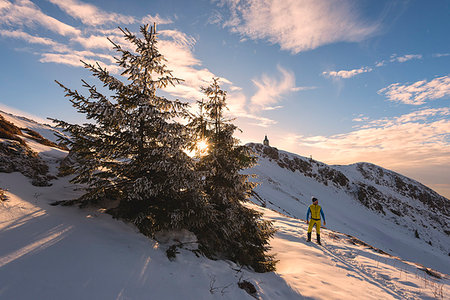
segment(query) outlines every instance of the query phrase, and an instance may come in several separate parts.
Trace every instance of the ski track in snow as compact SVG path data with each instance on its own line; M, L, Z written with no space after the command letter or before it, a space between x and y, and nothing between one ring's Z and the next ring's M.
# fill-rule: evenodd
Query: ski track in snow
M319 246L314 242L306 242L307 226L304 221L281 216L269 210L264 210L258 209L264 211L267 217L274 221L278 229L277 238L297 243L295 247L299 248L297 253L290 255L292 261L296 260L295 256L306 256L311 255L311 261L302 273L294 274L290 266L286 267L281 261L281 269L280 273L291 286L295 286L301 277L309 277L316 281L315 286L321 295L315 295L310 288L302 290L304 296L316 299L438 299L445 299L445 295L448 295L449 285L448 276L441 280L430 278L425 273L418 269L419 265L407 262L392 256L378 253L374 250L365 246L351 244L352 237L323 228L321 233L323 246ZM322 266L331 265L327 270L327 274L318 274L312 271L314 267L314 259L319 259ZM335 285L340 281L339 276L344 276L348 278L345 287ZM284 251L274 246L274 253ZM280 241L274 240L273 244L277 245ZM332 287L337 290L327 292ZM350 294L357 290L358 294ZM319 275L321 280L315 280ZM308 282L308 278L303 281Z

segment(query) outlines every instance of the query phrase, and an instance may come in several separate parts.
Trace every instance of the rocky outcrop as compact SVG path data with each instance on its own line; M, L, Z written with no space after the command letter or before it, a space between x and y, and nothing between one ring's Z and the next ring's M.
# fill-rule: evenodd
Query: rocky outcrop
M298 156L293 156L281 151L276 148L260 144L251 143L247 145L258 155L269 159L276 162L281 168L287 169L293 172L297 171L305 175L305 176L313 178L325 185L334 185L338 187L347 187L349 183L349 179L341 172L324 164L311 159Z
M49 169L46 163L39 157L37 153L33 151L28 147L15 140L0 139L0 172L10 173L13 172L19 172L32 179L32 184L36 186L47 186L51 185L48 181L52 178L47 175Z
M358 163L355 168L359 171L363 178L378 185L388 187L403 196L419 201L434 211L438 210L443 212L444 214L449 215L450 209L450 203L447 199L429 188L418 182L394 172L390 171L369 163Z

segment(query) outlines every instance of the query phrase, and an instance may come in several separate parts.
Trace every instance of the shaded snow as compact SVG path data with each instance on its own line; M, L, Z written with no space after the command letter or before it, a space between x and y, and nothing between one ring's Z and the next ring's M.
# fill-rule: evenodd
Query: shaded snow
M322 234L325 247L305 242L306 223L251 204L253 208L263 211L266 218L273 220L279 231L271 242L272 250L280 261L275 273L255 273L225 261L213 261L203 257L197 257L189 250L181 250L174 262L169 261L165 252L170 244L161 244L142 235L132 226L116 220L98 211L82 210L71 207L51 207L48 203L58 200L70 199L76 196L75 186L68 183L67 178L59 179L50 187L33 187L24 176L18 173L0 174L0 186L8 189L9 200L0 204L0 299L149 299L247 299L254 299L236 285L241 280L247 280L257 287L258 299L430 299L436 294L448 295L450 284L448 276L440 280L428 276L415 265L374 251L366 247L352 244L348 236L326 230Z
M174 262L169 261L165 252L168 246L149 239L137 232L133 226L114 220L109 216L96 211L81 210L73 207L53 207L47 204L57 200L72 199L76 194L74 187L64 179L59 180L50 187L38 188L31 185L27 178L18 173L8 174L1 173L0 178L0 186L7 189L8 202L0 203L0 299L148 299L149 295L153 299L253 299L246 292L238 287L239 280L247 280L259 287L260 295L264 299L298 299L299 295L290 288L280 276L274 273L256 274L245 269L241 270L231 262L213 261L203 257L198 258L190 251L182 250Z
M420 265L377 252L369 247L356 243L348 235L324 229L322 235L324 247L305 242L307 225L300 219L304 217L312 195L319 197L330 228L357 236L366 242L402 258L420 262L430 267L448 270L450 262L420 241L412 245L410 232L386 220L349 198L347 194L335 188L325 186L315 180L281 168L268 160L260 160L260 164L250 171L258 174L262 185L257 188L258 195L267 201L267 209L249 203L252 208L262 211L267 219L272 220L279 231L271 241L272 251L279 261L276 272L260 274L226 261L213 261L182 248L174 261L169 261L165 252L173 242L161 243L146 238L131 225L115 220L100 211L82 210L72 207L53 207L48 203L76 198L81 192L65 178L54 180L51 187L37 187L30 184L29 179L18 173L0 173L0 187L7 190L8 201L0 202L0 299L255 299L239 288L237 282L247 280L256 286L258 299L445 299L449 297L450 282L448 274L441 274L442 280L426 274ZM49 164L51 173L55 174L57 164L68 152L41 145L28 139L27 143ZM17 117L13 120L5 117L20 127L31 128L50 140L54 130Z

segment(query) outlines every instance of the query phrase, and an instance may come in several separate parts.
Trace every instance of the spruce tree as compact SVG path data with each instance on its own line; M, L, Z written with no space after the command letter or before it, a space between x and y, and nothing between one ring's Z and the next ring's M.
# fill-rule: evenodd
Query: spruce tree
M207 127L204 137L208 139L209 147L207 155L201 157L196 167L205 173L203 184L203 188L208 199L214 208L214 222L198 231L197 235L204 251L208 253L212 253L245 265L253 267L256 271L261 272L271 271L275 269L275 261L273 256L267 254L269 247L269 240L275 232L271 222L262 219L262 214L251 209L244 205L256 184L249 181L249 175L242 175L240 171L255 164L256 160L247 146L239 145L239 141L233 135L237 128L230 120L225 118L224 113L227 108L226 99L226 92L219 88L218 78L214 78L210 86L202 89L207 99L202 106L205 115L200 119L205 120Z
M67 141L78 162L71 169L76 175L71 182L87 184L86 193L78 199L67 203L85 205L98 203L111 208L110 212L115 216L133 222L145 234L151 236L158 231L165 229L188 229L200 226L208 220L210 206L198 192L200 182L194 169L194 162L184 151L193 136L187 127L178 121L189 117L188 104L161 96L158 92L163 88L181 82L166 68L164 56L158 51L156 28L147 26L141 26L142 40L126 29L121 29L126 40L135 47L134 51L125 49L113 42L114 49L120 54L120 58L116 58L118 65L123 69L122 76L128 78L125 83L112 75L99 65L83 64L113 95L108 97L102 93L93 85L83 81L83 86L88 89L89 96L84 96L58 83L64 90L75 108L81 113L85 114L90 123L81 125L67 123L60 120L53 120L71 135L71 139Z
M83 64L109 91L108 96L86 81L82 81L89 94L85 96L58 83L63 89L78 112L83 113L90 122L82 125L69 123L59 120L53 120L70 135L70 139L63 139L71 149L70 160L72 164L67 169L76 175L71 182L86 185L85 195L63 204L84 206L93 204L108 208L110 213L117 217L134 223L145 235L152 236L161 230L186 229L196 234L201 251L211 257L224 258L249 266L260 272L273 270L275 265L273 257L267 254L269 238L275 233L271 222L262 220L261 214L244 206L254 186L240 171L252 165L255 161L247 147L238 145L238 141L233 136L236 126L222 116L226 106L226 93L220 89L216 78L210 87L203 89L208 100L200 103L202 111L198 117L193 118L188 111L188 104L175 100L170 100L159 93L162 88L179 83L181 79L175 78L165 64L165 60L157 47L157 35L155 27L143 26L140 31L144 38L138 38L126 29L122 31L125 37L136 49L128 50L114 43L114 48L120 55L116 62L124 71L120 74L128 79L124 83L99 65ZM186 154L185 149L195 147L200 139L208 139L210 145L206 155L193 159ZM192 123L185 125L179 122L190 119Z

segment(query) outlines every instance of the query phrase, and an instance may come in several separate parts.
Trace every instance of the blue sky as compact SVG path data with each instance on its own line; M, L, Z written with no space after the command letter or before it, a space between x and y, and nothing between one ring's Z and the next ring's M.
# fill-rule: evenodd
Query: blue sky
M171 97L177 97L193 103L201 98L200 87L208 85L212 77L221 77L222 87L228 91L230 113L244 133L238 135L242 142L261 142L266 133L274 147L333 164L347 164L362 161L368 161L399 172L418 180L450 198L450 37L450 1L288 0L144 1L14 0L0 0L0 109L30 114L39 118L54 117L73 122L83 122L82 116L77 114L54 81L56 79L72 88L81 89L81 78L99 84L81 66L80 59L99 62L117 74L120 70L113 64L111 48L105 37L123 44L118 25L136 32L141 24L157 22L160 35L160 47L175 75L186 80L182 85L164 91Z

